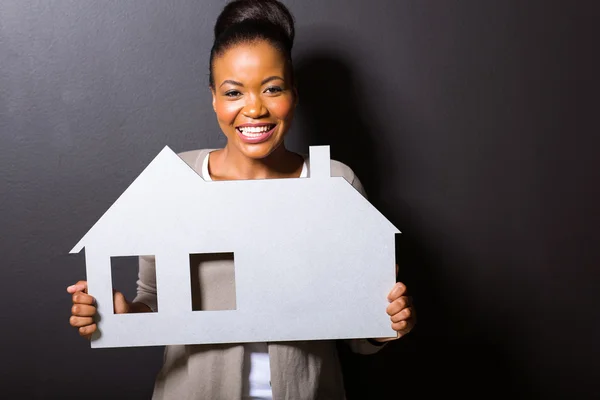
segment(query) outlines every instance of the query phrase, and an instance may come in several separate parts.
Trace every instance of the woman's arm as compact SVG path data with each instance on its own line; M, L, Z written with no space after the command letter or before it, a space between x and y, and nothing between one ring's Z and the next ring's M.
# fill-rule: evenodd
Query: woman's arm
M133 300L131 304L132 310L131 312L158 312L156 281L156 273L155 256L139 256L139 269L137 285L137 295Z

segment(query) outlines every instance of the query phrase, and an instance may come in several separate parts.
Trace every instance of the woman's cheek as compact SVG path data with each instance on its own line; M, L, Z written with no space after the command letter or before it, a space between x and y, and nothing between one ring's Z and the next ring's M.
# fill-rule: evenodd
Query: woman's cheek
M238 113L241 108L241 106L235 102L225 102L221 103L216 103L216 110L217 118L224 123L229 124L233 124Z
M276 101L269 105L269 109L274 115L277 119L284 120L289 118L290 114L293 110L293 100L289 99L284 100L286 101Z

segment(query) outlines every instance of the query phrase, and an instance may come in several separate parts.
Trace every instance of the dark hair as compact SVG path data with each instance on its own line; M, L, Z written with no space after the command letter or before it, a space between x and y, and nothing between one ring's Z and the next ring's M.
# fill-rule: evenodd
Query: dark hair
M214 58L220 55L233 46L243 43L249 43L259 40L266 40L284 55L291 65L291 55L295 33L293 16L284 4L276 0L235 0L228 3L224 8L217 19L214 29L214 43L210 53L209 76L210 87L214 88L214 80L212 71Z

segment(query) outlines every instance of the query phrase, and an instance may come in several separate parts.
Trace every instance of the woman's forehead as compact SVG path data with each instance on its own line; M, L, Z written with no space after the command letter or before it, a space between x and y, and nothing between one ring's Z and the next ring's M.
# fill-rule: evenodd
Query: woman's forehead
M238 44L228 49L221 55L213 60L213 64L215 79L218 86L219 81L230 79L238 81L246 80L250 81L255 80L262 80L266 76L278 75L283 77L285 75L287 63L285 58L280 51L270 44L264 41Z

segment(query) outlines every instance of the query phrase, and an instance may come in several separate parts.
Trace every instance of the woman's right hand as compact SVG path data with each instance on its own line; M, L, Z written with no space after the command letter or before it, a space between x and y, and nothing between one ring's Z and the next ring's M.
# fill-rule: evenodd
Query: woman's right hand
M92 334L98 329L94 319L96 312L95 299L87 293L87 281L80 281L75 284L68 287L66 291L72 295L73 304L72 309L72 315L70 318L70 323L73 327L77 327L80 335L90 340ZM118 314L130 313L130 305L126 300L122 293L115 291L113 295L114 308L114 312Z

